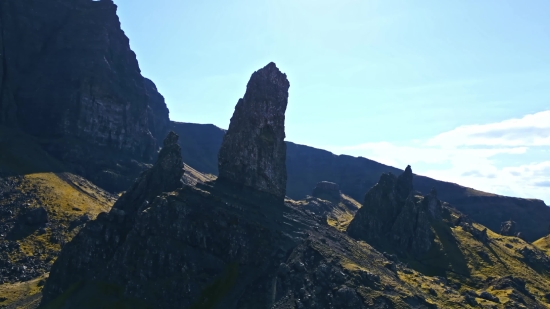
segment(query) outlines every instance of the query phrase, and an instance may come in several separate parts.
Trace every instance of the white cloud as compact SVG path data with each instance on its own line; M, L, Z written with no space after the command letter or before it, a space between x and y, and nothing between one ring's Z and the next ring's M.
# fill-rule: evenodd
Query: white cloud
M426 145L445 146L454 147L461 146L550 146L550 111L544 111L538 113L527 115L519 119L511 119L496 123L480 125L472 125L462 126L450 131L437 135L428 141Z
M461 126L448 132L444 132L426 140L416 140L404 143L391 143L387 142L369 143L344 147L327 147L333 152L362 156L389 165L402 168L411 163L415 173L441 180L453 182L480 190L498 194L522 197L543 199L550 205L550 161L534 162L527 162L526 152L533 148L550 148L550 111L544 111L515 119L511 119L496 123ZM496 167L494 157L503 154L512 155L516 158L506 166Z

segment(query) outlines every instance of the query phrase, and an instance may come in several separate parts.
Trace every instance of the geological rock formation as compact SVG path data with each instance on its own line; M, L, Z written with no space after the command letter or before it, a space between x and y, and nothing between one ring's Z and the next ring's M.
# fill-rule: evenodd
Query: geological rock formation
M322 181L317 184L313 191L312 196L319 198L322 198L330 200L336 201L340 200L341 196L341 193L339 187L336 183L324 181Z
M43 301L48 302L65 291L80 280L93 280L103 274L105 264L110 260L117 249L124 241L135 223L135 219L139 212L148 206L159 194L176 190L182 186L181 179L183 175L183 164L180 147L177 143L178 137L175 133L170 132L164 141L164 146L160 152L157 160L153 167L141 175L130 189L120 197L109 213L101 213L96 220L89 222L64 249L52 267L49 280L43 291Z
M227 132L224 137L218 157L219 179L223 181L227 181L271 194L281 199L285 197L287 176L286 171L286 146L284 142L285 134L284 129L285 113L287 105L289 84L285 74L281 73L274 63L269 63L268 65L252 74L244 97L238 101Z
M419 255L428 251L431 247L434 237L429 220L441 218L441 204L438 199L435 191L424 197L413 191L412 181L413 177L412 169L408 165L404 172L397 177L390 173L381 175L379 182L367 192L362 208L357 211L356 215L347 228L347 233L354 238L364 240L374 245L382 245L389 241L400 251L404 253Z

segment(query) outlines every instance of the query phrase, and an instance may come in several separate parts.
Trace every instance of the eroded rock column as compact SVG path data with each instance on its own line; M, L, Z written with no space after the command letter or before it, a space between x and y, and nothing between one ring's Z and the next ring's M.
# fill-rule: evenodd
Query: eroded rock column
M288 99L289 83L285 74L280 71L273 62L252 74L244 97L238 101L227 132L224 138L218 157L219 179L223 181L228 181L274 195L279 198L285 198L287 175L286 168L286 146L284 142L285 134L284 127L285 115Z

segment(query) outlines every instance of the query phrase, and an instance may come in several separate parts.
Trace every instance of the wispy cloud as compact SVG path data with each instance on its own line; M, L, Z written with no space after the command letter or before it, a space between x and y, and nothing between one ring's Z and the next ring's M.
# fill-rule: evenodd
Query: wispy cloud
M427 139L395 143L386 142L370 143L341 147L327 147L334 152L361 156L401 168L411 163L416 173L494 193L529 198L540 198L550 204L550 159L537 162L528 162L527 152L532 149L550 148L550 110L494 123L462 126ZM510 155L514 158L505 166L496 166L495 157L499 155Z

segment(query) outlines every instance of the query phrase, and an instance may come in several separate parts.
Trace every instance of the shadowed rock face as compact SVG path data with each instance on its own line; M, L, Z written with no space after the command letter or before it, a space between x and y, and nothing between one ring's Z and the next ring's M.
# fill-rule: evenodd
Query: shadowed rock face
M96 278L102 274L106 263L110 260L117 249L124 241L135 223L136 217L140 211L147 207L162 192L174 191L182 186L181 178L184 172L180 146L177 144L178 136L171 131L164 141L164 146L160 152L157 161L152 168L142 174L130 189L120 197L109 213L101 213L96 220L89 222L64 249L52 267L50 274L50 278L43 291L43 301L48 302L62 293L68 288L80 280L86 279L90 280Z
M381 245L388 242L394 245L399 251L418 255L427 252L431 247L434 236L431 230L430 219L439 219L441 215L441 204L434 189L431 194L423 197L414 192L412 184L413 176L411 169L408 165L404 172L397 177L390 173L382 175L379 182L367 192L362 208L358 210L356 215L348 227L347 233L354 238L364 240L375 245Z
M153 83L142 76L135 54L130 48L128 39L122 30L116 12L118 7L110 0L95 1L87 0L64 0L30 1L5 0L0 3L0 125L14 126L31 135L40 137L42 145L49 153L63 162L68 169L93 181L100 186L112 192L119 192L128 188L144 168L131 162L152 162L170 125L166 104Z
M285 195L287 175L286 170L286 146L284 142L285 134L284 129L285 113L287 105L289 84L285 74L281 73L274 63L269 63L267 66L253 73L247 87L244 97L238 101L227 132L224 137L218 157L219 179L248 187L271 194L282 199Z

